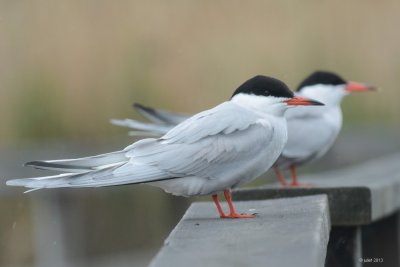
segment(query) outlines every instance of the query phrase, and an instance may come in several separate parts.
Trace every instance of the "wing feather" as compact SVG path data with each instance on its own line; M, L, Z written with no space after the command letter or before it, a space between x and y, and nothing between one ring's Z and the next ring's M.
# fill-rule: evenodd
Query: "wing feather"
M138 183L145 183L185 177L199 177L211 179L224 179L224 177L240 177L244 175L254 178L249 172L254 171L255 158L264 162L268 153L279 155L281 147L274 148L275 143L271 142L274 134L274 130L267 120L263 120L256 114L238 106L230 102L226 102L210 110L201 113L183 122L159 139L150 138L141 140L124 149L123 156L129 160L117 165L75 174L63 174L59 176L19 179L8 181L7 185L16 185L34 188L75 187L94 187ZM93 164L85 157L85 166L98 165ZM260 162L255 165L260 169ZM272 149L266 149L267 145ZM72 161L76 166L76 161Z
M179 113L171 112L159 109L157 109L145 106L138 103L134 103L133 107L142 115L149 120L155 123L156 124L166 124L171 127L172 127L182 122L188 118L190 117L190 115Z
M132 119L113 119L112 118L111 123L118 126L126 127L138 130L140 134L144 133L148 133L157 135L159 136L164 134L174 127L174 125L170 125L158 123L147 123L139 121Z
M252 158L262 151L271 142L273 134L273 127L265 121L261 123L259 117L253 113L228 102L220 105L215 108L194 116L176 127L159 139L148 139L133 145L130 149L129 156L143 163L155 166L173 176L179 177L190 176L196 176L212 178L218 177L229 168L233 169L247 162L252 162Z
M283 151L281 156L278 160L276 165L286 168L292 163L301 163L318 158L325 154L334 142L341 128L341 116L340 109L330 111L325 107L316 107L312 109L305 107L298 107L287 112L288 141Z
M194 143L205 137L215 135L220 133L227 134L248 128L251 124L255 123L259 118L256 114L233 103L228 101L221 104L214 108L195 115L172 129L162 137L160 139L169 144L178 143Z

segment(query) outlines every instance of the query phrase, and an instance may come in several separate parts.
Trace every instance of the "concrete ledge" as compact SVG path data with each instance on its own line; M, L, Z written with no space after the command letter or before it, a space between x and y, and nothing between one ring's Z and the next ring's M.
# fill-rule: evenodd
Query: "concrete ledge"
M327 197L322 195L285 199L280 199L265 201L255 201L235 202L235 206L239 212L257 213L257 219L219 219L215 208L212 203L194 203L189 209L167 239L164 246L152 262L150 267L172 266L176 267L217 266L223 267L248 266L289 266L320 267L324 265L330 229L330 223ZM222 206L227 209L226 205Z
M361 225L368 224L391 215L400 210L400 154L395 154L344 169L331 171L324 173L299 177L301 181L310 183L314 186L311 188L290 188L264 187L259 188L238 190L233 193L233 199L238 200L271 199L303 196L305 195L324 194L328 194L332 223L332 225L344 226Z

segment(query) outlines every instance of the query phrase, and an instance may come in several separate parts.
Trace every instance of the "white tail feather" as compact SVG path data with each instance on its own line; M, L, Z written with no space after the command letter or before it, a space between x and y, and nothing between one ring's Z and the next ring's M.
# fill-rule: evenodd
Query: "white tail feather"
M126 127L139 130L142 133L147 132L153 135L157 135L159 136L164 134L170 130L173 126L163 124L147 123L146 123L131 119L117 120L119 119L113 119L112 118L111 123L118 126Z

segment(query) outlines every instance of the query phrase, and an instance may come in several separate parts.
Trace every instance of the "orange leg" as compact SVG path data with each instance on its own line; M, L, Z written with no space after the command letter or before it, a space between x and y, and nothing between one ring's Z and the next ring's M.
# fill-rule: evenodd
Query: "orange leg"
M227 216L223 211L218 199L218 195L216 194L214 195L212 195L213 200L216 206L218 211L221 218L227 218Z
M281 186L285 187L288 186L288 185L284 176L281 171L280 171L278 167L274 167L274 170L279 182L281 185Z
M236 213L232 202L229 190L225 190L224 193L224 195L228 204L230 212L229 214L222 217L220 218L253 218L257 217L255 215L241 214Z
M290 170L292 179L291 186L299 186L296 170L295 164L294 166L293 163L290 167Z
M291 177L292 177L292 181L290 185L290 186L295 187L300 187L302 186L307 187L311 187L311 184L305 183L299 183L298 180L296 169L296 167L293 163L290 167Z

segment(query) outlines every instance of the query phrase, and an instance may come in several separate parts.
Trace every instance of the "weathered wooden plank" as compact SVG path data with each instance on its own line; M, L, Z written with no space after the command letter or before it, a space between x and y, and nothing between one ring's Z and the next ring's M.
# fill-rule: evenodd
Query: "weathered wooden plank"
M292 188L284 189L270 186L261 188L239 190L234 192L233 198L237 200L260 199L272 199L276 198L318 194L324 193L328 195L329 200L332 224L342 226L349 225L360 225L367 224L380 219L391 215L400 209L400 154L396 154L366 162L362 164L339 170L330 171L325 173L305 176L301 177L302 181L313 184L312 188Z
M365 187L351 187L311 188L273 188L259 187L261 188L244 189L233 191L233 200L259 200L297 197L321 194L327 194L328 199L332 225L361 225L371 223L371 193L369 188Z
M181 221L172 232L165 242L164 246L149 266L153 267L164 266L184 267L209 266L227 266L231 267L240 266L304 266L311 267L316 266L320 267L324 265L330 228L330 223L327 199L325 195L273 200L236 202L235 205L240 212L257 212L257 219L219 219L212 203L194 203L188 210Z
M397 213L368 225L361 227L362 235L362 258L363 266L374 265L381 267L385 267L400 266L400 257L399 253L400 249L400 212Z

